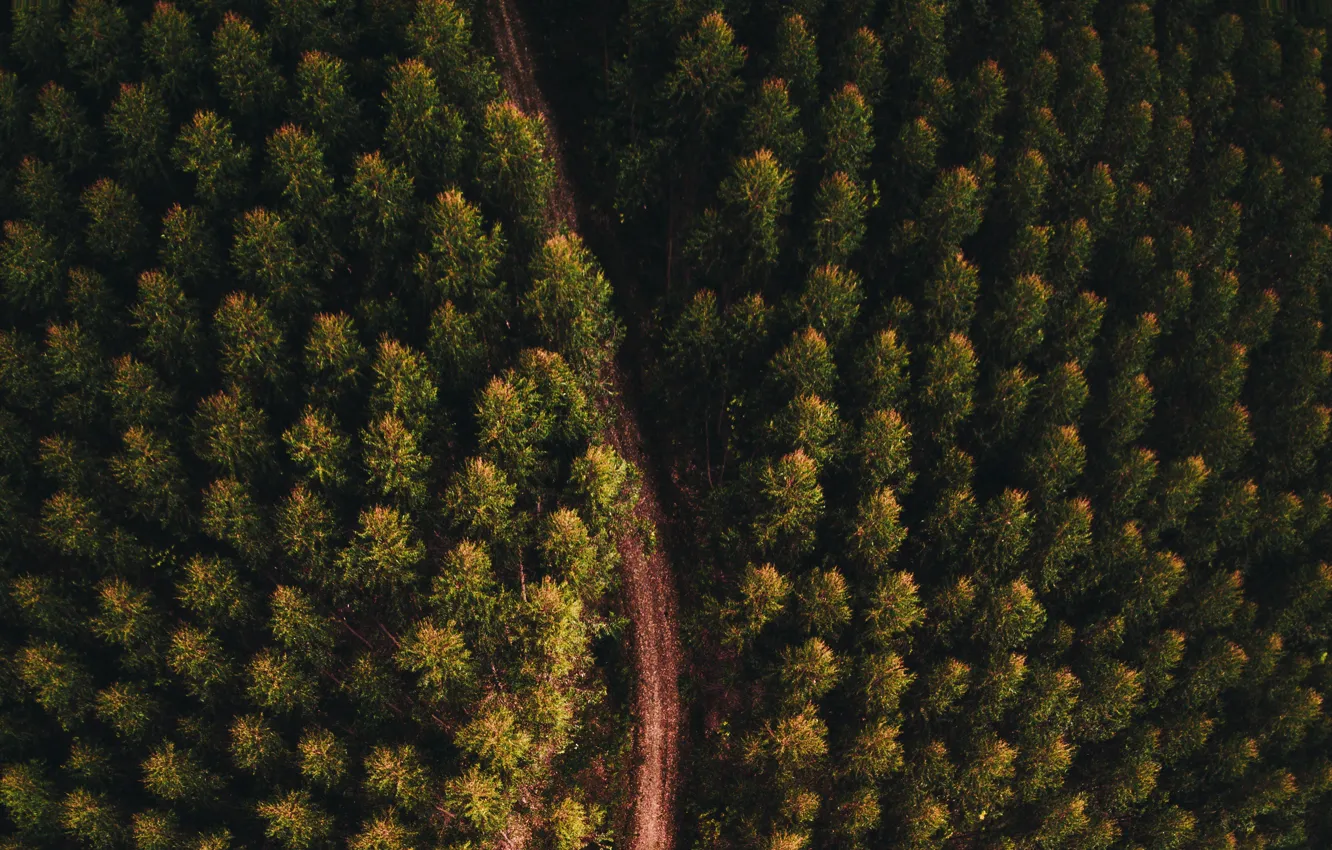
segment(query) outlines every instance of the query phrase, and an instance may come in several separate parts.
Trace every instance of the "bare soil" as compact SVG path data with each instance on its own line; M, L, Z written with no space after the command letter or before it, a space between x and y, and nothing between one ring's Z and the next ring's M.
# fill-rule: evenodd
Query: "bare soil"
M674 579L664 549L665 541L660 533L652 547L643 538L643 525L662 531L667 527L651 465L644 454L642 436L635 411L625 403L628 386L623 370L613 363L606 376L610 391L605 410L611 423L606 438L612 446L641 472L640 498L634 514L638 523L629 523L618 542L623 568L625 600L631 622L630 645L634 671L634 751L633 802L628 850L669 850L673 847L681 712L678 684L681 664ZM554 121L537 83L524 25L513 0L489 0L487 14L506 90L523 112L544 117L548 149L558 177L550 200L553 223L574 233L578 228L577 212Z

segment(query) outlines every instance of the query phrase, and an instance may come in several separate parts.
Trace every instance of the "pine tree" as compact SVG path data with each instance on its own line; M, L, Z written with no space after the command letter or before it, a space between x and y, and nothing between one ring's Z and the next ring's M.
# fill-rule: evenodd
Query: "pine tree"
M770 150L785 169L795 171L805 144L805 137L800 125L798 107L792 103L786 81L779 78L769 78L762 83L746 107L741 123L739 151L751 152L763 149Z
M792 101L798 110L810 109L817 94L817 85L821 70L816 43L803 15L796 13L783 18L778 24L773 62L773 74L785 80L791 91Z
M44 314L62 300L65 273L63 259L57 245L43 229L24 222L5 221L3 227L4 239L0 246L0 273L3 277L5 297L13 309L34 314Z
M94 130L89 126L86 113L73 94L56 82L48 82L37 94L37 108L32 117L32 127L48 148L55 161L67 172L72 172L88 164L94 153Z
M745 49L735 43L734 31L719 11L703 16L696 30L681 39L672 69L662 83L662 95L673 116L673 120L698 126L706 133L715 128L742 91L743 84L738 76L746 57Z
M466 306L487 318L501 317L507 305L503 285L495 279L506 245L499 222L492 224L487 233L480 210L465 199L460 191L452 190L440 194L426 212L425 219L430 248L416 257L415 271L431 304L452 301Z
M441 187L453 180L461 160L463 127L461 118L453 108L443 103L434 72L420 59L408 59L389 71L389 89L383 94L388 117L385 129L385 139L395 160L405 167L418 184L429 187Z
M253 284L264 296L267 303L280 314L290 314L318 304L318 292L312 278L314 270L297 245L293 226L282 215L257 206L241 216L237 224L231 255L232 265L244 280Z
M556 352L569 361L585 380L592 381L617 343L618 329L610 309L610 285L596 265L590 253L576 235L559 235L548 239L531 263L532 287L522 298L523 310L543 340Z
M156 521L166 528L184 521L189 514L185 493L186 480L180 460L168 438L138 426L130 426L123 436L123 451L110 460L110 468L118 483L131 494L130 503L134 511L145 518Z
M139 185L158 179L164 172L166 160L169 117L163 98L153 83L122 83L119 93L107 114L106 123L121 171L127 179Z
M492 102L487 105L482 119L477 168L479 178L487 199L506 214L520 232L534 235L540 233L548 200L555 186L555 170L546 150L546 123L542 115L527 116L510 100Z
M249 167L250 151L243 143L236 142L230 121L210 111L202 110L195 113L191 122L182 128L173 150L173 158L178 168L195 177L197 196L212 207L222 206L242 194L244 187L243 180Z
M351 78L345 62L336 56L312 50L301 55L295 74L296 94L290 107L299 123L329 145L331 151L341 151L353 140L359 137L361 129L360 105L351 92Z
M749 156L737 160L731 172L719 187L718 198L725 213L730 237L743 247L741 254L741 270L744 277L751 280L762 276L778 260L781 220L789 211L792 174L779 163L770 151L762 149Z
M414 53L426 63L441 81L443 90L470 114L479 114L485 105L499 97L500 81L487 58L472 49L472 23L466 5L455 3L450 0L429 0L418 4L405 33Z
M286 84L274 62L270 50L248 19L234 12L227 12L212 38L212 67L221 91L231 110L239 119L249 121L261 118L276 108L284 92Z
M79 0L72 9L68 23L62 30L66 61L82 80L85 87L99 93L107 92L111 85L125 76L131 63L129 22L125 11L117 4L108 0Z
M416 568L425 556L425 546L415 539L410 516L390 507L374 506L361 511L358 527L349 546L337 555L337 565L347 587L372 591L392 588L413 582L416 578Z
M820 114L823 143L822 165L827 173L843 172L856 179L868 164L868 158L873 148L873 113L854 84L849 83L830 97Z
M298 746L301 773L309 781L320 787L331 790L340 785L347 772L348 753L345 744L330 731L312 727L303 734Z
M265 822L265 836L274 841L287 850L312 850L327 840L334 827L334 819L313 802L307 791L290 791L285 794L256 805L256 811Z
M144 23L142 35L142 51L153 81L168 102L176 106L188 103L200 94L201 73L204 63L204 51L193 20L190 15L169 2L157 2L148 21Z

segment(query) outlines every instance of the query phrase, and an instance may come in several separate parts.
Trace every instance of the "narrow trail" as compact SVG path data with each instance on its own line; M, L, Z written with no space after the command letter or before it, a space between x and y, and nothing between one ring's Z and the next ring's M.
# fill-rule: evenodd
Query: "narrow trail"
M631 654L634 670L634 748L633 805L628 850L671 850L674 843L675 802L678 779L678 740L681 718L678 682L681 657L676 619L675 586L660 537L650 554L638 526L633 526L618 541L631 626ZM513 0L488 0L487 14L506 90L524 113L544 116L548 149L556 170L556 182L551 203L555 223L576 233L578 226L577 213L553 117L538 86L522 18ZM613 447L643 474L635 517L660 530L667 527L650 466L643 452L643 441L635 412L625 404L627 379L617 363L608 369L610 427L606 437Z

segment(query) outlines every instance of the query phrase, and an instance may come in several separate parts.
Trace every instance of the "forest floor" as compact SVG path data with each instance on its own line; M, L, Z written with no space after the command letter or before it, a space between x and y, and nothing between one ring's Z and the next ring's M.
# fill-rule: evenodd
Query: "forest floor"
M606 438L617 452L641 472L640 495L635 518L618 542L624 570L625 599L630 620L630 643L633 668L634 757L633 800L628 850L669 850L673 846L681 712L678 685L681 658L676 617L675 583L664 549L664 534L650 544L644 540L644 528L665 530L666 522L651 466L644 453L642 435L635 410L626 402L629 385L621 366L613 362L605 377L609 386L607 412L611 423ZM577 211L554 120L537 83L524 23L513 0L488 0L487 14L506 90L524 112L545 117L548 148L558 176L552 199L552 213L558 225L574 233L578 230Z

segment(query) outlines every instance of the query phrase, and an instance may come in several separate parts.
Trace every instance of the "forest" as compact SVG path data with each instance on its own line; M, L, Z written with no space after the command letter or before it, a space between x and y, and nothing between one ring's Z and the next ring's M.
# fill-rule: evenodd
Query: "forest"
M1332 485L1332 201L1322 185L1332 163L1326 4L1229 0L14 0L0 19L0 850L1319 850L1332 844Z

